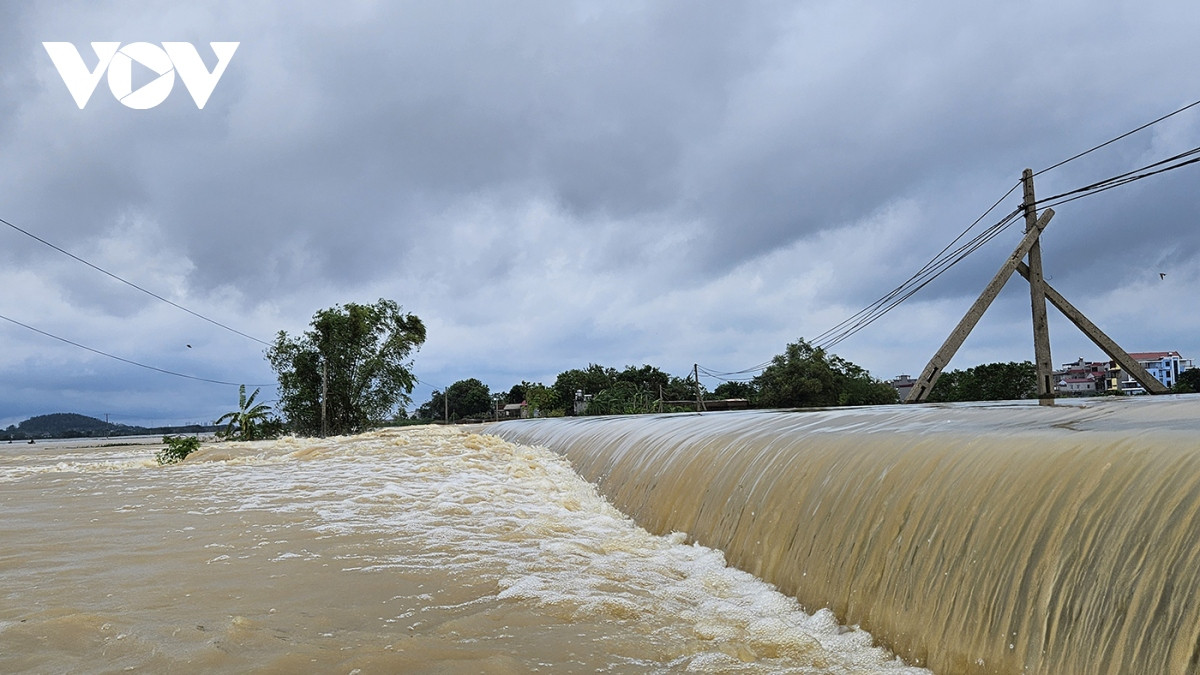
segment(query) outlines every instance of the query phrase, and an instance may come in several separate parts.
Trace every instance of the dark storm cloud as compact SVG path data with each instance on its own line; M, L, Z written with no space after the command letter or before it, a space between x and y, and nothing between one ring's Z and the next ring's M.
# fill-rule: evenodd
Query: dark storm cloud
M271 5L232 3L7 5L0 12L0 215L173 298L198 304L258 336L300 329L319 306L394 296L435 328L420 358L444 378L536 372L660 357L668 370L723 358L760 363L799 335L814 336L899 284L1010 188L1025 167L1040 169L1200 97L1192 75L1197 24L1187 4L1030 2L982 7L953 2L657 3L294 3ZM1194 167L1063 206L1046 235L1044 256L1054 285L1099 313L1116 300L1142 302L1155 293L1181 298L1200 251ZM67 330L75 319L107 349L136 348L171 364L179 340L200 340L212 328L169 313L12 231L0 233L0 273L13 284L0 309ZM90 60L89 40L193 40L211 67L210 39L241 43L205 110L197 110L180 85L159 108L134 112L117 103L102 81L85 111L76 109L40 42L72 40ZM871 368L903 369L936 344L1019 239L1019 225L921 291L902 316L848 342L848 357ZM1039 195L1065 191L1200 144L1200 115L1192 111L1037 179ZM234 368L261 374L261 344L227 345ZM999 319L978 354L996 344L1021 345ZM124 339L121 320L163 341ZM983 227L1019 205L1019 192L1001 204ZM479 354L507 353L504 365L479 365ZM1179 286L1142 286L1151 271ZM22 354L41 344L23 335Z

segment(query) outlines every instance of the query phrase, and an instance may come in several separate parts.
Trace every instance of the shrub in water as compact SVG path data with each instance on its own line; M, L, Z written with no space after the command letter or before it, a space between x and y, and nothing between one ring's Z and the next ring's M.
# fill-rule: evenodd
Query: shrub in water
M166 444L166 448L155 454L156 459L160 465L171 464L179 462L186 458L189 454L200 448L200 443L199 439L195 437L173 436L164 436L162 440Z

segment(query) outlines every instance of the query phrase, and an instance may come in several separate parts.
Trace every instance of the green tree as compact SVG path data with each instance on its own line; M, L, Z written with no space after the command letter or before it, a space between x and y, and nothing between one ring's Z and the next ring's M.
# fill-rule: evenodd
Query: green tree
M451 419L459 419L468 417L491 416L493 405L489 388L479 380L474 378L470 378L453 383L447 390Z
M1173 393L1195 393L1200 392L1200 368L1193 368L1180 372L1176 383L1172 388Z
M898 399L896 392L889 384L870 377L869 373L858 366L839 357L827 355L823 349L813 347L802 339L787 346L784 353L773 358L771 363L753 382L761 406L770 408L860 405L895 403Z
M322 432L322 390L326 390L325 417L328 432L332 434L357 433L392 417L398 405L406 405L416 380L411 371L410 354L425 342L426 328L417 316L403 312L394 301L382 299L370 306L353 303L317 311L304 335L292 337L282 330L266 354L279 379L281 408L293 430L301 435L316 435Z
M490 416L492 412L492 402L489 388L476 378L457 381L449 386L445 392L436 390L432 392L430 400L417 409L417 416L424 419L435 420L444 419L448 411L450 421L471 417Z
M258 388L247 398L245 385L239 385L239 409L223 415L214 423L218 426L227 422L226 428L218 433L223 438L236 441L249 441L265 438L270 430L269 406L263 404L255 404L254 400L260 392Z
M415 417L419 419L430 420L440 420L445 418L445 405L444 392L437 390L433 390L429 400L417 408L415 412Z
M627 382L647 391L653 392L656 397L659 388L667 389L670 382L670 376L658 368L650 365L644 365L637 367L631 365L614 375L614 382Z
M753 384L748 382L734 381L726 381L717 386L713 392L713 398L720 399L746 399L752 402L756 400L757 396L757 392Z
M927 400L933 402L1013 400L1035 398L1037 394L1036 366L1028 361L1014 362L984 364L963 370L946 371L940 375Z
M525 399L530 415L536 417L551 417L562 416L565 412L563 404L556 390L540 383L524 383Z
M653 392L646 386L623 380L618 382L594 395L585 410L585 414L592 415L643 414L657 411L657 386Z
M596 364L591 364L585 369L574 369L562 372L557 377L553 386L567 415L574 415L574 403L577 391L587 395L594 395L615 384L617 373L613 368L604 367Z

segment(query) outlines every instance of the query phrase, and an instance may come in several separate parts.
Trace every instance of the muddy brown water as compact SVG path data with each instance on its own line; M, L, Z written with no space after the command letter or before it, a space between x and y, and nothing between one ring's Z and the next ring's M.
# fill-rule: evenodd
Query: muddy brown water
M830 608L841 622L859 625L906 660L941 673L1200 673L1200 395L1065 401L1053 406L1024 404L892 406L800 412L747 412L632 418L583 418L503 423L493 431L515 442L543 444L560 452L617 507L653 533L686 532L689 540L724 551L730 563L776 585L808 609Z
M802 611L797 600L749 573L728 566L721 551L692 544L682 533L650 534L616 509L554 452L460 429L417 427L351 437L207 445L181 465L156 466L153 445L48 444L0 446L0 672L521 673L669 672L824 673L922 672L876 646L869 633L839 625L830 610Z

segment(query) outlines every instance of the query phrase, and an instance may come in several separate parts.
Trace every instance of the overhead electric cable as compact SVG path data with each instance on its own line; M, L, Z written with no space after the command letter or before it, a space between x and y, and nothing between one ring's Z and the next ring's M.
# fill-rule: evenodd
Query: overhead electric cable
M906 281L856 314L815 337L811 342L816 348L829 349L874 322L966 257L993 239L1010 226L1022 212L1023 208L1018 208L970 240L950 252L950 246L957 242L1011 193L1015 187L989 208L985 213Z
M137 290L212 324L266 346L272 346L268 342L247 334L185 307L102 268L40 237L5 220L0 218L1 223L79 262Z
M1161 117L1149 122L1118 136L1036 172L1033 174L1036 176L1062 166L1066 164L1136 133L1196 106L1200 104L1200 100L1197 100Z
M238 383L222 381L185 374L160 368L123 358L70 340L39 329L6 316L0 315L1 319L22 327L34 332L99 355L125 363L161 373L178 377L221 385L238 386L245 383ZM265 386L274 386L269 384L249 384L248 386L260 387Z
M1010 190L907 280L858 312L817 336L810 343L815 347L827 350L866 327L899 305L963 259L993 239L1013 224L1024 211L1024 204L966 243L951 251L953 247L1022 184L1019 180ZM1181 160L1200 152L1199 147L1131 171L1064 193L1038 200L1034 205L1040 207L1058 205L1115 188L1142 179L1199 162L1200 158ZM1200 104L1197 100L1174 111L1034 173L1035 176L1052 170L1150 127ZM730 381L727 377L763 370L771 362L766 362L754 368L731 372L719 372L703 369L706 376ZM1170 166L1162 166L1172 162L1179 162Z
M1133 182L1192 164L1200 162L1200 158L1195 158L1185 161L1153 171L1147 171L1200 153L1200 146L1173 156L1115 176L1075 189L1049 197L1038 199L1036 205L1040 207L1057 205L1071 201L1093 193L1098 193Z

